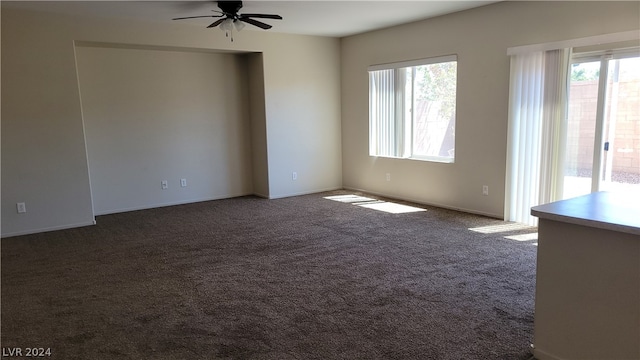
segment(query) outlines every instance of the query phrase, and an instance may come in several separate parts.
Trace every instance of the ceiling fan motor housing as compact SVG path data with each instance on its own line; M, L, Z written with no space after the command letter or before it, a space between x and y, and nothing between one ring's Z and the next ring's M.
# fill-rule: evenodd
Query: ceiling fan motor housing
M218 1L218 6L222 11L222 12L226 14L237 15L237 13L242 7L242 1Z

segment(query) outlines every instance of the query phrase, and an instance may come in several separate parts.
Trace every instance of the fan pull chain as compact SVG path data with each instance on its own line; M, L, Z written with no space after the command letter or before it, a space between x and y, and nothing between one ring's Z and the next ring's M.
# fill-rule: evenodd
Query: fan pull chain
M232 30L229 30L225 31L225 33L226 37L230 38L231 43L232 42L234 41L233 36L233 32Z

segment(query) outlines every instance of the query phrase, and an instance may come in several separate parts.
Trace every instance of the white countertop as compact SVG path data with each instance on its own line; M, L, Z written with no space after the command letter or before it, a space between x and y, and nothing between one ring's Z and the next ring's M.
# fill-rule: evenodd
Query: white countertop
M608 192L598 192L587 195L537 206L531 208L531 214L541 219L546 219L586 226L640 235L640 195Z

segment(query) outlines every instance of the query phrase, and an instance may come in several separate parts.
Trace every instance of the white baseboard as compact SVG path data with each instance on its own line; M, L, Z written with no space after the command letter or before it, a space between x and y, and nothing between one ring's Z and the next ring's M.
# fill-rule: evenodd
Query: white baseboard
M81 223L56 226L42 228L32 229L21 231L1 234L1 238L6 238L18 236L25 235L40 233L54 231L62 230L80 227L95 225L97 221L93 220L94 221Z
M267 199L270 197L266 194L265 194L254 192L253 195L261 198Z
M344 188L340 186L341 187L335 187L320 189L311 190L307 191L294 193L284 194L273 196L269 196L268 199L276 199L285 198L289 197L306 195L324 192L337 190L341 190Z
M252 195L252 193L240 193L236 194L227 194L220 196L216 196L204 198L190 199L177 201L173 202L163 203L144 205L142 206L125 208L110 210L102 212L96 212L96 216L106 215L134 211L144 210L164 207L180 205L202 202L226 199L243 196Z
M533 354L536 360L566 360L566 359L556 356L539 349L534 347L533 352Z

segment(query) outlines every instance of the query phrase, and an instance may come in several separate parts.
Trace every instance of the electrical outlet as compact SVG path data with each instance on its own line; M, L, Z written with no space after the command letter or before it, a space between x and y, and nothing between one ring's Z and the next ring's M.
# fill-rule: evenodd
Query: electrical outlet
M298 177L297 172L292 172L292 180L295 180L293 181L297 180Z
M185 187L187 186L187 182L186 178L182 178L180 181L181 187Z
M163 180L161 183L161 186L163 190L169 189L168 188L168 182L167 180Z
M386 173L386 180L387 182L391 181L391 175L390 173Z
M489 187L487 185L483 185L482 189L482 193L484 196L488 196L489 194Z
M19 213L26 213L26 204L24 202L20 202L16 204L18 214Z

